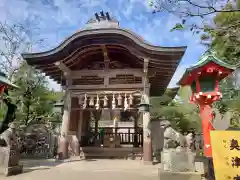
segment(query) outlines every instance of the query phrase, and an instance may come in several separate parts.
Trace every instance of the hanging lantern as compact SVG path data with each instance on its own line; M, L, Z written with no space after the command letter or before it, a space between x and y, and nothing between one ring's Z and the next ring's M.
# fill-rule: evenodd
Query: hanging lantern
M129 105L133 105L133 98L132 94L130 94L129 99Z
M84 97L83 109L85 109L87 106L87 94L85 94Z
M112 109L115 109L116 107L115 97L113 93L112 104Z
M99 96L97 94L96 102L95 106L98 111L99 108Z
M125 93L124 104L124 111L127 110L128 106L128 104L126 95Z
M119 94L117 98L118 103L117 101L119 107L120 106L122 105L122 98L120 94Z
M94 97L91 97L89 102L89 106L94 106Z
M144 112L142 113L149 112L150 106L149 102L149 98L145 95L142 95L140 104L139 104L138 108L139 112Z
M106 95L105 94L103 101L104 99L104 104L103 105L104 107L108 106L108 99Z

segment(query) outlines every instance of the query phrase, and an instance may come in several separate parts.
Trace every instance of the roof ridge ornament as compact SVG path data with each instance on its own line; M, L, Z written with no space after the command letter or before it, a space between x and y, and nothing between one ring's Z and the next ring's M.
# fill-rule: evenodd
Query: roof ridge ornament
M119 27L119 22L114 18L110 16L108 12L104 13L104 11L100 11L100 13L97 13L97 12L93 15L95 15L95 18L91 18L87 23L85 28L87 29L91 29L106 28L112 27L117 28Z

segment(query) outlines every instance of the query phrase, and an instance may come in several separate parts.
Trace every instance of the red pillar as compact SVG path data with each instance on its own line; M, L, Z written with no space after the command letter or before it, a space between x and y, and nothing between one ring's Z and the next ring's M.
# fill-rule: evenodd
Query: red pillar
M212 125L212 120L213 118L211 105L206 105L201 104L200 107L200 115L202 119L202 129L204 144L204 155L207 157L212 157L212 149L210 135L210 131L214 129Z

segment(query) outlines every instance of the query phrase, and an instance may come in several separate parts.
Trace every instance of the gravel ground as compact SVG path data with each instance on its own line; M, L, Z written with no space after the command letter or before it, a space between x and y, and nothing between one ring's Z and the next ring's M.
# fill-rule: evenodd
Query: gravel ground
M53 160L25 160L21 163L24 165L24 169L25 173L16 176L6 177L0 177L0 180L6 180L4 179L13 180L49 180L80 180L93 180L97 179L112 180L145 180L157 180L157 173L158 165L142 165L141 161L133 160L89 160L87 161L83 160L73 159L68 161L62 162L57 162Z

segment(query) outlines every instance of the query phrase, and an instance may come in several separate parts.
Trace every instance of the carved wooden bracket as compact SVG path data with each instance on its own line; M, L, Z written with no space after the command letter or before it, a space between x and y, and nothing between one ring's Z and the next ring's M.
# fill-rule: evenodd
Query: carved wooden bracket
M71 72L71 71L65 64L60 61L56 62L55 61L55 65L60 69L63 71L65 76L70 76Z

